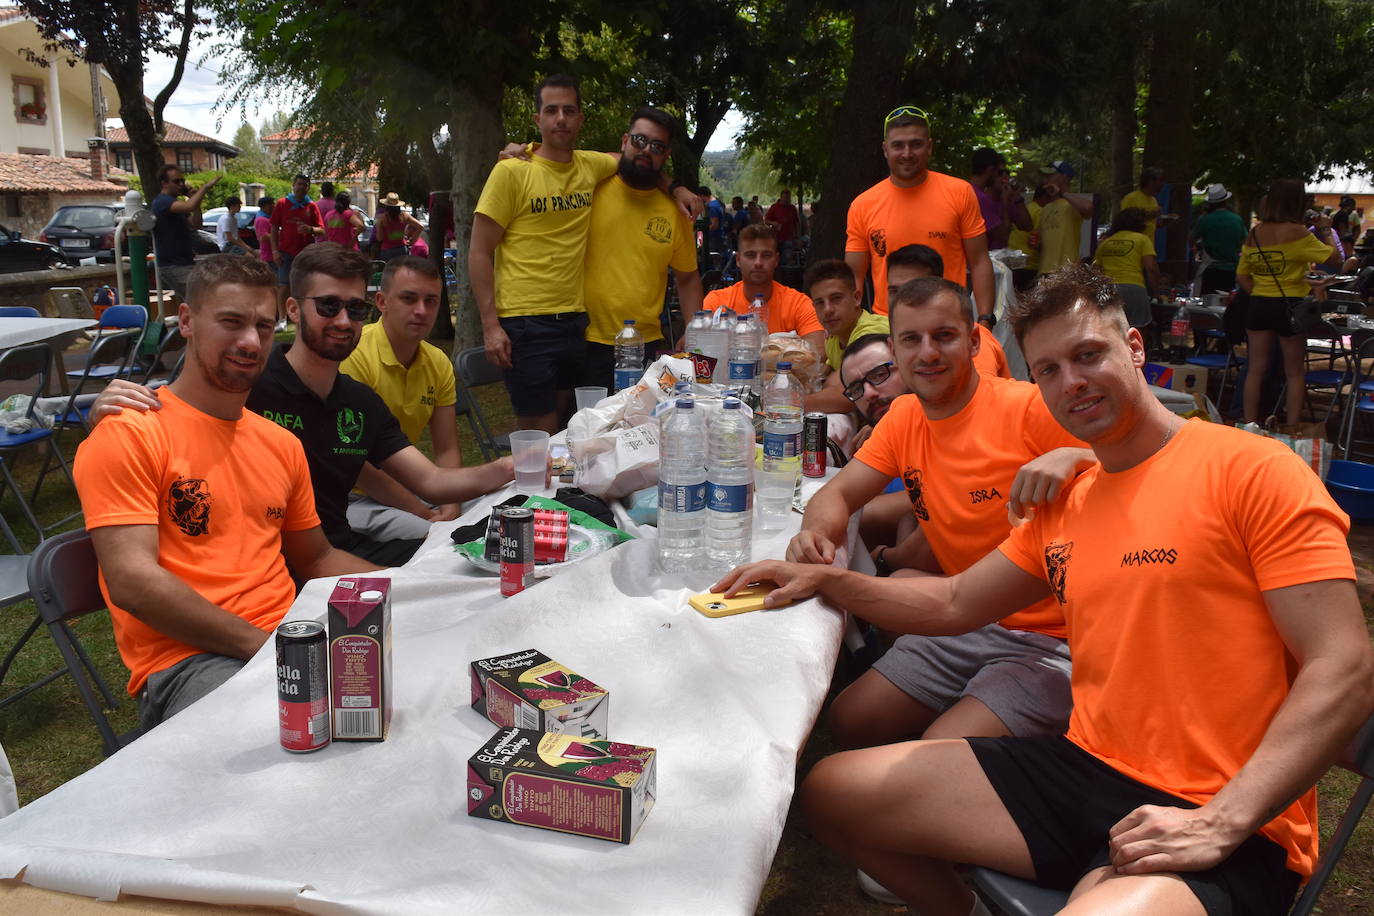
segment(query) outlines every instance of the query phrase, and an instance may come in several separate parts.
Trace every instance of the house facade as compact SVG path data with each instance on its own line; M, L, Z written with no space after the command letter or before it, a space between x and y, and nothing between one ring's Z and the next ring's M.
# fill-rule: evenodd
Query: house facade
M225 170L229 160L238 156L242 152L238 147L164 120L164 136L160 146L165 163L177 165L184 173ZM113 127L108 129L109 165L127 172L136 171L133 159L133 146L124 127Z
M328 180L333 182L337 191L347 191L351 196L353 205L361 208L370 216L375 216L376 204L378 197L376 164L370 164L364 169L354 167L331 174L310 176L314 182ZM277 162L289 162L292 145L309 136L310 128L292 128L283 131L262 135L259 140L266 152Z

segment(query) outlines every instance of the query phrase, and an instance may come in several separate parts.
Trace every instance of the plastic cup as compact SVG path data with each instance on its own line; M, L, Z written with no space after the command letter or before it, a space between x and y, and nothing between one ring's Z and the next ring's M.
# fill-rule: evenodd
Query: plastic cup
M549 433L537 430L518 430L510 434L511 449L515 468L515 483L517 492L527 494L542 492L545 488L548 463Z
M777 530L785 527L795 494L799 476L798 469L778 470L755 469L756 499L759 509L760 528L766 530Z
M575 387L576 409L581 410L593 406L609 395L607 387L589 386Z

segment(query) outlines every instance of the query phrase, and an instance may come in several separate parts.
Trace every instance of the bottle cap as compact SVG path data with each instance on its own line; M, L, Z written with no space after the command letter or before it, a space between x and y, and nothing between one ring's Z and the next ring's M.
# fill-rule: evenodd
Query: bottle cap
M623 321L626 327L630 327L635 325L635 319L627 319Z
M749 315L738 315L737 318L737 322L745 322L749 321Z
M678 409L694 409L694 402L690 399L684 398L679 400L675 403Z
M791 363L788 361L778 361L776 366L777 371L790 371L791 367Z
M723 409L730 410L736 410L740 408L740 403L737 399L733 398L727 398L722 405Z

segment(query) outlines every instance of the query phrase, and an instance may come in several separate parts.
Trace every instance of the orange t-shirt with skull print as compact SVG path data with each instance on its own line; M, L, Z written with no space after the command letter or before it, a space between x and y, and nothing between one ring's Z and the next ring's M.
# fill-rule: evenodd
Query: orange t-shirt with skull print
M160 394L162 409L145 412L128 409L101 422L78 449L73 470L88 529L130 525L158 527L158 563L210 602L267 632L276 628L295 598L295 588L281 552L281 533L319 526L306 459L300 443L290 432L246 409L236 421L218 419L198 410L165 387ZM168 637L112 603L102 571L99 584L111 611L116 641L125 665L130 669L129 694L136 694L149 676L203 650Z

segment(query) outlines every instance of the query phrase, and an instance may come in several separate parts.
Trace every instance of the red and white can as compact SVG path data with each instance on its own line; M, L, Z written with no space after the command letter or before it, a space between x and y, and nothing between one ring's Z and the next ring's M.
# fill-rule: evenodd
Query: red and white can
M276 631L276 653L278 688L280 741L283 748L292 752L303 753L321 749L330 743L329 696L327 641L323 624L312 621L295 621L281 624Z
M818 478L825 476L827 465L827 444L828 434L827 417L823 412L805 413L803 429L802 474L807 477Z
M534 512L527 508L510 508L503 511L501 517L500 550L500 567L501 595L508 597L524 590L532 581L535 562L534 529Z

